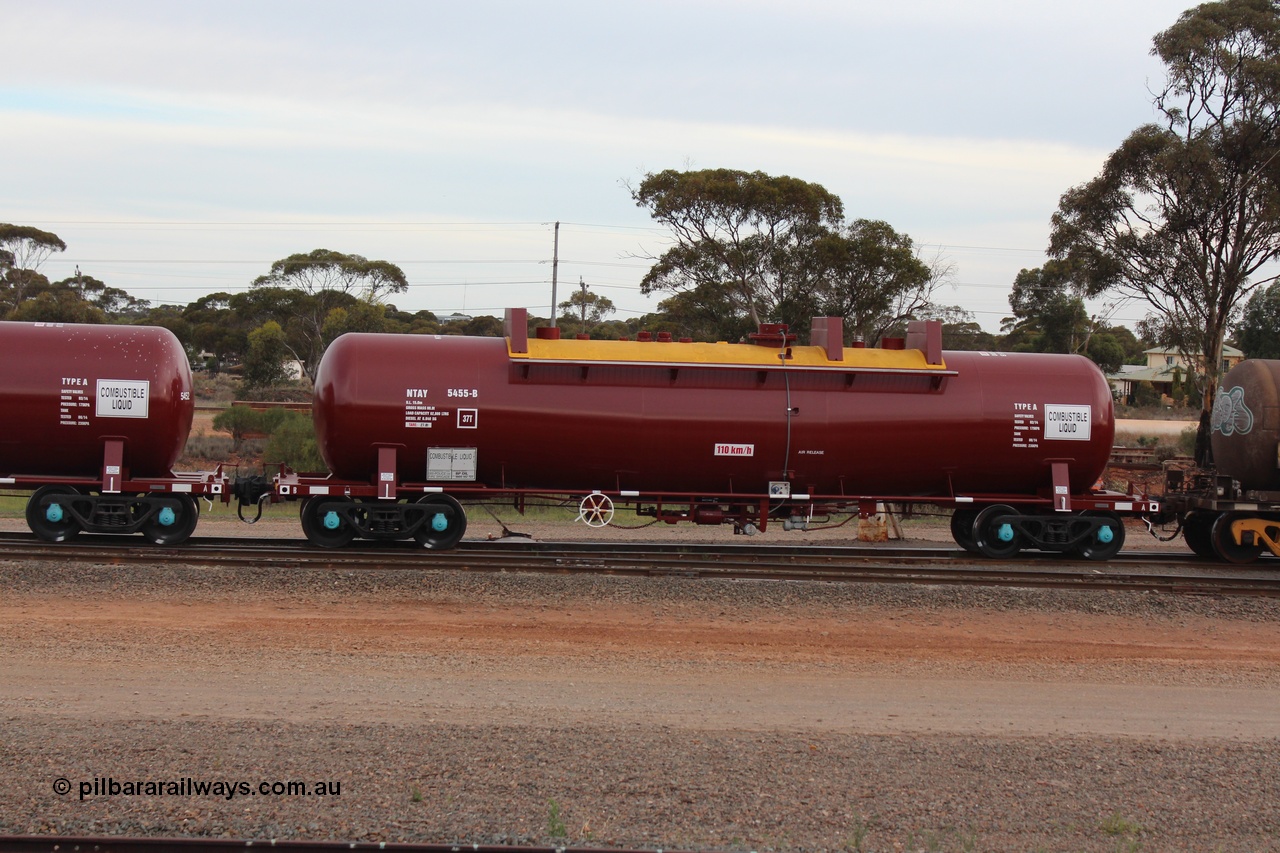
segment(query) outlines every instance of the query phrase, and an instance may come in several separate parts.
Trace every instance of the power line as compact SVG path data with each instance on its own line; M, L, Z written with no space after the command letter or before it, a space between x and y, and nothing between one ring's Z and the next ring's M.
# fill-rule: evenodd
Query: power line
M34 225L70 225L114 227L118 226L160 228L180 227L243 228L298 228L319 230L341 228L357 229L390 228L517 228L531 230L551 229L554 223L550 221L441 221L399 220L365 221L219 221L178 220L170 221L144 220L51 220L26 220ZM935 241L916 241L919 248L935 248L943 250L979 251L1044 254L1043 248L980 245ZM564 226L606 230L650 232L667 235L667 229L657 225L634 225L561 221Z

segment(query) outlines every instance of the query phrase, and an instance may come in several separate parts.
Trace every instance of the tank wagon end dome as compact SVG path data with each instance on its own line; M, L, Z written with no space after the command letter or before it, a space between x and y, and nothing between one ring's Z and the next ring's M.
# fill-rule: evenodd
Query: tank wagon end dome
M0 322L0 403L6 414L6 434L0 438L0 473L99 477L107 437L124 440L125 463L134 477L158 477L170 474L185 445L194 415L192 380L186 354L176 336L166 328L141 326Z
M1220 472L1238 481L1244 489L1267 491L1280 490L1280 360L1249 359L1237 364L1222 380L1215 398L1211 421L1211 445L1215 464Z

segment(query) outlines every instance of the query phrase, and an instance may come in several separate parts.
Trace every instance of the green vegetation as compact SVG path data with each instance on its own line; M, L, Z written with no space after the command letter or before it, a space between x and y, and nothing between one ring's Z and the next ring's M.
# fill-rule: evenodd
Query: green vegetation
M214 462L240 462L272 465L282 463L297 471L321 473L328 471L319 452L313 423L309 413L276 406L253 408L246 405L233 405L213 418L213 428L230 434L230 438L197 434L188 439L185 457L190 460L206 460Z
M11 492L0 496L0 517L7 518L25 518L25 506L30 496L30 492Z
M548 799L548 816L547 823L548 835L553 838L565 838L568 834L567 826L561 815L561 805L554 799Z
M1100 825L1101 830L1107 835L1117 838L1117 851L1124 853L1136 853L1144 847L1140 836L1145 832L1141 825L1123 816L1118 811L1103 820Z

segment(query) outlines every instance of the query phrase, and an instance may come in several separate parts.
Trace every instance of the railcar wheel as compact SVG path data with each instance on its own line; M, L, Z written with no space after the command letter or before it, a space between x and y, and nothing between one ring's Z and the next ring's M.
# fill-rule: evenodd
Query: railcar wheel
M467 523L465 511L458 501L447 495L431 495L420 498L417 503L427 507L427 517L423 525L414 535L414 539L424 548L435 550L448 550L456 546L465 533Z
M1212 529L1212 538L1215 551L1218 557L1233 564L1246 564L1255 561L1262 553L1264 549L1262 545L1245 545L1236 543L1231 531L1232 522L1243 519L1249 516L1237 513L1223 513L1215 522Z
M979 553L974 536L974 523L979 512L971 508L957 509L953 511L950 525L951 533L955 542L963 549L971 553Z
M1076 547L1077 554L1085 559L1099 561L1109 560L1117 555L1123 547L1125 539L1125 529L1122 519L1114 513L1103 511L1083 512L1082 515L1104 519L1104 523L1084 542Z
M614 514L613 502L608 496L596 493L584 497L580 503L580 511L577 519L594 528L603 528L611 522Z
M973 526L973 536L977 553L992 559L1002 559L1009 558L1017 554L1023 546L1023 538L1011 524L997 520L1001 517L1020 514L1013 507L1006 505L992 505L985 508L978 513Z
M181 544L190 538L196 527L199 519L199 506L190 495L177 494L172 496L172 506L167 498L164 506L146 522L142 529L143 536L156 545L168 546Z
M66 486L49 485L41 487L33 493L26 507L26 519L29 527L38 538L50 542L63 542L74 538L81 530L80 525L72 519L69 508L63 500L55 499L46 501L45 497L70 496L80 494L76 489Z
M1217 517L1213 513L1203 512L1192 512L1187 515L1183 522L1183 537L1189 548L1197 555L1206 559L1217 559L1218 556L1214 548L1213 537L1213 528Z
M342 547L348 544L355 538L356 532L337 510L343 505L351 504L350 498L312 497L303 504L300 510L301 525L305 536L311 543L321 547L330 548Z

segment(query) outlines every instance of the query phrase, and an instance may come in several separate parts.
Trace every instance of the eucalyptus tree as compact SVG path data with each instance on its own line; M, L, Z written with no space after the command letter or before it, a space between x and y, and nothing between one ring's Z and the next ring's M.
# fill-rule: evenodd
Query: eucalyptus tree
M929 263L922 260L912 239L879 220L859 219L825 233L815 240L809 250L799 253L799 263L803 271L798 277L812 278L811 286L805 289L811 296L813 311L803 311L798 319L813 313L843 318L847 337L861 339L873 345L891 328L919 315L931 306L932 293L951 273L950 265L941 262Z
M329 342L343 331L381 331L385 322L383 301L387 295L407 291L408 283L404 272L393 263L318 248L310 253L292 255L273 263L270 273L254 280L248 293L233 300L232 308L248 312L258 324L273 319L280 323L288 345L307 377L313 380L321 358Z
M1241 320L1235 329L1235 342L1248 358L1280 359L1280 283L1273 283L1264 290L1255 291L1244 308Z
M66 251L66 244L58 235L29 226L22 226L6 223L0 223L0 255L9 267L36 271L47 257L55 252Z
M67 245L58 235L29 226L0 223L0 315L9 316L31 297L43 292L49 287L48 279L39 272L39 267L52 253L65 251Z
M821 186L791 177L728 169L709 169L696 171L667 170L646 175L638 187L631 189L634 202L671 231L675 243L658 257L640 284L643 293L659 292L712 294L730 313L729 326L736 326L736 318L749 318L751 326L777 318L779 310L795 300L803 282L794 263L797 249L821 235L824 226L839 227L843 212L841 200Z
M1099 177L1066 191L1052 220L1049 254L1071 263L1092 295L1111 290L1146 302L1162 341L1200 360L1199 380L1203 401L1195 455L1202 464L1210 462L1209 441L1214 393L1220 378L1224 337L1244 298L1254 289L1276 279L1274 262L1280 252L1280 8L1275 0L1224 0L1191 8L1171 27L1155 36L1153 52L1166 65L1166 80L1153 101L1160 120L1137 128L1108 158Z

